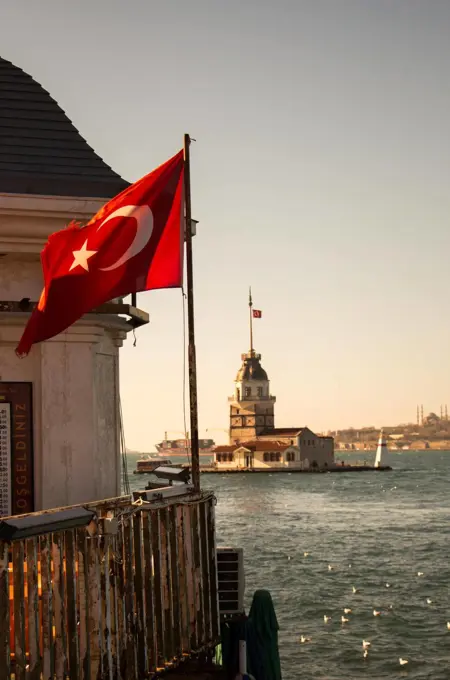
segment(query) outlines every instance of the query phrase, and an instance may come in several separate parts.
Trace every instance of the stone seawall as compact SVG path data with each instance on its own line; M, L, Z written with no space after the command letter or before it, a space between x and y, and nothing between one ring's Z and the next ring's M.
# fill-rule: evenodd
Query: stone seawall
M393 469L389 466L381 466L377 468L367 465L340 465L327 468L311 468L307 469L283 467L271 468L230 468L226 469L210 466L200 466L200 472L203 474L236 474L277 473L292 474L290 473L317 474L355 472L373 471L377 472L390 471Z

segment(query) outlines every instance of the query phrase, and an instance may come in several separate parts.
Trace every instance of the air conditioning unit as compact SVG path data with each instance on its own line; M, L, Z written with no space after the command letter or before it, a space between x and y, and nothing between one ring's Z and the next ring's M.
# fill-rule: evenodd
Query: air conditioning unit
M243 548L218 547L217 552L219 613L222 618L229 618L240 615L244 613L244 599L245 581L243 559Z

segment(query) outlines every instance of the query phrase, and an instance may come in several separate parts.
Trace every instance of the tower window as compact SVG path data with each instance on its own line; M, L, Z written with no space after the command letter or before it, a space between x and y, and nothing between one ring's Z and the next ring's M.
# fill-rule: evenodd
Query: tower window
M257 388L257 393L258 397L262 397L263 395L263 389L261 386Z
M250 397L251 395L251 388L249 387L245 387L245 395L246 397Z

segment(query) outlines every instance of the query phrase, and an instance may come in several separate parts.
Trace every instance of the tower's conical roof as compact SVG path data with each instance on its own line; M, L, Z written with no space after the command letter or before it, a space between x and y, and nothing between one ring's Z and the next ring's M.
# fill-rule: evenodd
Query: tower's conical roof
M260 363L261 355L257 354L253 351L252 351L242 356L243 361L242 365L237 374L236 379L236 383L245 380L269 380L266 371L262 368Z
M12 193L111 198L129 185L103 161L86 142L54 99L29 75L0 56L0 193Z

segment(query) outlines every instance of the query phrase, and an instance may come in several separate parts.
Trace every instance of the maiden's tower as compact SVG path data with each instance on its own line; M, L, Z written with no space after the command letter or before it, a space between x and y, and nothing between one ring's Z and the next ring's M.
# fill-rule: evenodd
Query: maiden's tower
M270 394L270 383L266 372L261 365L261 356L251 347L249 352L242 355L242 365L236 376L234 394L229 398L230 406L230 444L255 438L257 436L274 429L274 406L276 398Z
M275 428L275 415L274 410L276 399L270 392L270 382L266 371L261 364L261 355L255 351L253 341L253 318L261 318L261 311L253 309L251 291L249 297L250 327L250 350L241 356L242 364L236 376L233 396L229 397L229 444L215 448L215 463L220 467L248 468L287 467L306 468L310 466L323 468L334 465L334 441L332 437L317 435L305 426Z

